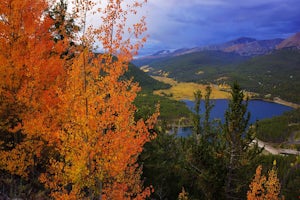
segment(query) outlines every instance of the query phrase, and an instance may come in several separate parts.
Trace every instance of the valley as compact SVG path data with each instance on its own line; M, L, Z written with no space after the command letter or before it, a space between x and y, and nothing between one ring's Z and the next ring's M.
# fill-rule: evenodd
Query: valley
M152 90L153 94L155 98L161 98L179 101L186 100L194 101L194 91L200 90L204 96L206 87L210 86L212 90L210 99L226 99L230 98L230 85L236 80L244 90L244 95L250 99L259 99L280 104L291 107L295 109L294 113L299 111L300 103L300 57L299 36L299 32L290 38L259 41L252 38L241 38L221 44L189 49L181 49L173 51L160 51L150 56L138 59L133 61L146 74L150 75L153 80L165 85L162 87L157 87ZM279 133L275 131L273 136L269 135L271 130L264 132L261 127L259 133L259 138L265 141L275 141L276 135L291 135L295 134L291 132ZM181 116L178 112L179 116L172 119L188 119L187 113ZM288 140L288 136L284 136L278 144ZM262 127L268 127L262 119ZM288 126L281 124L282 127ZM140 80L142 84L145 81ZM152 92L151 91L150 89L148 95ZM174 109L166 109L170 111ZM271 122L270 128L273 126ZM252 47L256 49L255 52Z
M256 40L245 39L239 39L225 43L222 45L215 45L215 48L195 48L183 50L178 50L168 54L149 56L135 60L134 63L150 75L155 77L160 76L171 78L180 83L184 82L214 85L229 85L236 80L245 90L258 95L255 97L264 99L284 101L294 103L295 105L300 104L300 74L300 47L298 46L299 33L285 40L272 40L272 45L267 52L258 54L241 54L237 51L228 51L228 49L236 49L233 47L240 46L239 51L244 47L246 51L253 42L264 44L265 42L260 42ZM180 98L177 94L181 87L177 85L178 89L172 88L176 99ZM184 88L188 90L187 84ZM192 83L191 87L196 88ZM172 93L169 90L168 94ZM218 98L217 96L212 98Z
M289 199L299 193L299 175L300 171L295 167L299 165L300 111L300 48L296 40L299 34L287 39L277 39L266 41L261 41L251 38L242 38L222 44L212 45L206 47L178 49L173 51L163 50L146 57L132 61L141 70L137 73L148 77L136 79L142 87L142 91L138 96L136 101L138 117L148 116L154 112L155 103L160 105L160 115L157 131L158 135L154 142L150 143L141 157L145 164L145 177L151 177L152 173L159 174L157 180L159 185L163 179L166 185L183 181L190 184L191 180L182 178L186 176L186 171L180 171L187 165L182 165L182 158L194 151L195 157L188 157L188 167L191 159L195 158L209 162L204 169L209 169L213 166L218 167L213 170L213 174L225 165L223 163L217 164L221 157L225 156L222 144L223 139L228 140L226 133L226 120L228 105L228 99L231 99L232 84L236 82L241 86L244 95L250 99L247 110L252 114L247 122L247 114L242 112L235 115L240 123L249 123L248 125L243 125L243 134L247 134L252 131L256 135L250 141L256 141L259 148L265 147L260 154L252 161L255 167L258 163L270 169L274 160L278 161L279 179L283 180L282 185L283 194ZM207 122L204 97L207 85L211 87L210 99L213 106L210 111L209 122ZM201 90L202 98L199 105L201 112L195 115L195 99L194 94L197 90ZM193 143L198 140L197 136L205 138L201 140L203 146L198 146ZM216 151L217 158L209 156L208 149ZM252 168L242 172L241 177L248 176ZM239 138L246 149L249 145L244 144L246 138ZM216 175L217 179L212 181L214 185L221 175ZM251 179L251 175L247 178L242 178L244 180ZM170 168L175 170L169 174ZM147 161L152 155L152 161ZM249 149L256 149L255 145ZM249 124L255 125L249 128Z

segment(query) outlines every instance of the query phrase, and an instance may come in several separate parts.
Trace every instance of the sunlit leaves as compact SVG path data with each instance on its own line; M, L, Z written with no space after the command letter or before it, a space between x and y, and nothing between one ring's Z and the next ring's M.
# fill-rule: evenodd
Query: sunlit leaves
M277 177L277 173L276 164L275 164L272 169L268 171L268 176L262 175L262 166L260 165L257 167L255 175L250 185L250 189L247 193L247 199L250 200L263 200L267 199L270 200L274 200L285 199L280 197L280 188L281 188L279 180Z
M105 8L98 10L96 1L74 1L74 13L66 14L66 4L62 1L56 6L43 1L24 0L26 1L9 0L0 2L1 21L0 47L1 75L1 110L8 110L14 114L6 129L5 135L22 131L22 137L11 149L1 149L1 168L26 178L33 173L38 174L39 180L49 190L52 197L56 199L106 198L129 199L144 199L151 192L150 188L143 189L140 178L141 167L136 164L137 157L142 150L144 144L152 138L149 132L156 120L157 114L146 121L134 121L135 108L132 103L140 89L137 85L130 80L124 80L120 78L127 69L127 65L146 38L138 39L146 29L144 18L132 25L132 29L127 29L127 15L136 13L136 9L145 2L133 2L130 6L119 0L109 0ZM100 19L104 22L97 26L88 26L87 21L88 14L95 14L96 10L101 12ZM93 43L97 39L102 45L104 53L96 55L92 53ZM8 119L4 112L0 115L4 121ZM70 16L74 17L74 21L70 20ZM37 165L43 169L37 169Z

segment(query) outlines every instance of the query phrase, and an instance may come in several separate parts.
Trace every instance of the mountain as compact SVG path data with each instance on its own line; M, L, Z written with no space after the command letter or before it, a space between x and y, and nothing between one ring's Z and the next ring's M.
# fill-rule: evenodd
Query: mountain
M276 49L291 48L291 47L300 49L300 32L297 33L290 37L284 40L279 44L277 45Z
M223 51L228 52L234 52L244 56L264 55L265 54L269 53L274 50L279 43L283 41L283 39L273 39L271 40L257 40L245 43L239 43L228 47L223 49Z
M246 44L256 41L256 39L252 38L244 37L240 37L242 38L238 38L234 40L229 41L224 43L211 45L206 46L198 48L200 49L198 50L218 50L223 51L233 46L239 45Z
M199 47L187 48L183 48L175 50L161 50L150 55L139 58L133 61L136 65L141 66L151 63L154 60L163 60L166 58L179 56L196 52L207 51L220 51L225 52L236 53L242 56L251 56L262 55L267 54L276 49L276 47L285 40L279 38L275 39L265 40L258 40L253 38L245 37L241 37L224 43Z
M171 53L171 51L169 50L161 50L157 52L152 55L153 56L163 56Z
M234 40L223 43L224 44L211 45L204 47L199 48L198 47L199 51L204 50L215 50L227 52L231 52L236 53L243 56L251 56L267 54L268 53L275 49L278 44L283 41L283 39L279 39L263 40L257 40L253 38L243 37Z

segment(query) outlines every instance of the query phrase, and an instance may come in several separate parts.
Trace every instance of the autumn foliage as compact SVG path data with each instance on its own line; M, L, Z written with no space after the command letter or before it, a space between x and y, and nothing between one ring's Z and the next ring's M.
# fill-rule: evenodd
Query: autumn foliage
M268 176L262 175L262 167L263 166L259 165L256 170L256 172L254 177L250 185L250 189L247 193L247 199L250 200L274 200L285 199L280 197L280 188L281 188L279 180L277 177L277 172L275 164L272 169L268 172Z
M143 199L150 194L152 188L144 188L140 177L142 168L135 162L145 143L151 139L150 132L157 118L157 114L146 120L134 121L135 108L132 103L140 89L136 83L122 78L129 62L145 41L145 37L141 37L146 28L143 16L138 22L127 24L128 16L135 15L144 2L135 1L127 6L123 0L109 0L100 7L98 1L85 1L77 0L71 3L72 12L68 13L62 0L59 4L41 0L3 0L0 4L0 103L1 131L0 168L25 179L29 179L36 176L48 191L51 196L56 199L80 199L84 198L95 199ZM95 42L99 44L102 52L96 56L93 51ZM88 24L88 17L93 17L94 21L98 21L99 26Z

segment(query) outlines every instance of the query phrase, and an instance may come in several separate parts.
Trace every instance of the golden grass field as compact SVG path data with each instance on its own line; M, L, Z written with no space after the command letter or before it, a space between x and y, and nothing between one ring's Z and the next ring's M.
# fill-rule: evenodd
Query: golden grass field
M157 76L153 76L153 78L159 81L172 85L173 86L169 89L158 90L154 91L154 94L161 95L165 95L177 100L184 100L182 99L194 100L194 92L198 90L202 91L202 95L205 95L205 89L208 85L199 84L195 83L187 82L178 82L170 78ZM221 89L216 85L210 85L212 89L211 99L226 99L230 97L230 94L227 92L219 90Z

